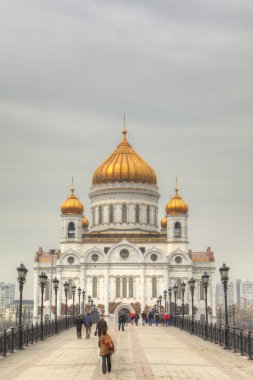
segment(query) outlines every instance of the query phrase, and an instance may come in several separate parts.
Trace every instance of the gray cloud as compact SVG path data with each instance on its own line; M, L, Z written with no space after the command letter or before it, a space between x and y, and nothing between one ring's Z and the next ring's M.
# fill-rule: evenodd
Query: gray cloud
M190 205L190 234L191 248L198 250L211 245L216 253L218 267L224 259L232 268L232 277L251 278L251 214L253 210L252 156L252 67L253 5L251 1L222 0L202 1L60 1L6 1L0 3L0 45L1 49L0 76L0 122L1 134L0 147L1 169L0 184L2 202L0 223L2 253L0 279L4 281L16 281L15 267L22 260L30 268L27 295L32 296L32 262L36 248L41 245L45 248L57 247L60 237L59 206L68 194L71 175L75 176L76 190L85 205L86 214L90 217L88 196L93 171L113 150L120 139L122 115L126 112L130 140L135 149L153 166L158 175L160 192L160 217L164 215L164 206L173 192L175 177L179 176L181 193Z

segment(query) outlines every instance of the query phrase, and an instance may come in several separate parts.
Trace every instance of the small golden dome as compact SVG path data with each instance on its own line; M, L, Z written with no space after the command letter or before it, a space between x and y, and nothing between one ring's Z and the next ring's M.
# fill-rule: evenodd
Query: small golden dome
M176 185L175 194L170 200L166 206L165 210L168 215L175 214L187 214L189 208L187 203L182 199L178 193L177 179L176 181Z
M83 216L82 223L83 230L84 229L88 229L89 223L89 222L85 216Z
M150 167L148 163L139 156L132 147L127 140L126 135L127 132L124 125L122 141L116 149L94 172L93 177L92 184L94 185L103 183L124 182L135 182L152 184L157 185L157 178L154 170Z
M74 193L73 178L72 181L71 193L64 203L63 201L61 206L61 210L62 214L69 214L82 215L84 210L83 204L80 201L75 195Z
M161 226L162 230L168 229L167 228L167 215L166 215L162 218L161 222Z

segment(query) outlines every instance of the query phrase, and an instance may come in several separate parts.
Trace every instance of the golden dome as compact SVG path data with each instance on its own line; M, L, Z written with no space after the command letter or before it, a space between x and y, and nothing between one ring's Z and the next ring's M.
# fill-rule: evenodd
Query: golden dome
M63 202L61 206L61 210L62 214L71 214L82 215L84 210L83 204L80 201L75 195L74 192L73 179L72 182L71 193L69 196L66 200L67 201Z
M187 203L182 199L178 193L178 189L177 182L176 180L176 185L175 194L170 200L166 206L165 210L168 215L175 214L187 214L189 208Z
M157 178L154 170L150 167L148 163L139 156L132 147L127 140L126 135L127 132L124 126L122 140L116 149L94 172L92 181L93 185L104 183L121 182L134 182L147 183L157 185Z
M167 215L166 215L162 218L161 223L161 227L163 230L167 229Z
M88 229L89 223L86 217L84 216L83 215L82 224L83 229Z

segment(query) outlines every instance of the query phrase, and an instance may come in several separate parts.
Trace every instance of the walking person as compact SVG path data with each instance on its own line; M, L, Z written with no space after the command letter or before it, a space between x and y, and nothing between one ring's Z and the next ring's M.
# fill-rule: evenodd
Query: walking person
M137 311L135 314L134 321L135 319L135 325L137 326L138 325L139 315Z
M76 328L77 336L78 340L80 338L81 340L82 336L82 327L83 321L81 317L81 315L79 315L75 320Z
M90 337L91 330L92 324L92 320L90 314L91 313L87 313L87 314L84 318L84 325L86 328L86 339L89 339Z
M144 310L141 315L142 319L142 324L144 327L147 319L147 315Z
M135 318L135 314L136 313L132 312L130 314L131 322L132 326Z
M101 318L98 322L97 321L96 329L98 337L100 337L102 333L103 330L107 331L108 328L107 323L104 319L104 315L102 313Z
M170 314L166 313L164 315L164 321L166 328L168 326L169 320L169 315Z
M119 327L118 328L120 332L120 328L123 332L124 330L125 319L123 314L120 314L118 318L118 320Z
M107 328L106 330L102 330L101 335L99 338L98 342L98 346L100 349L100 355L102 358L102 374L106 374L107 370L110 374L111 370L111 356L114 351L114 344L112 338L108 333L107 335Z
M153 313L151 312L149 312L148 316L148 320L149 326L152 326L153 322Z
M159 320L159 315L157 311L154 316L155 321L155 325L158 326Z

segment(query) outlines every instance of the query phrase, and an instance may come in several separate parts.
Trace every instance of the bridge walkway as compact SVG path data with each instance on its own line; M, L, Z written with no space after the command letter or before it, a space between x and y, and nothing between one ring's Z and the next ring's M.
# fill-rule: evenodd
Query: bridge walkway
M225 350L221 347L173 327L133 326L129 324L124 332L119 332L116 325L110 325L110 331L116 342L116 351L114 355L111 374L101 375L101 362L98 355L97 338L92 334L90 340L76 338L74 328L41 342L34 344L23 350L0 359L0 380L97 380L102 378L107 379L129 380L150 379L160 380L168 379L185 380L189 379L200 380L223 380L253 379L253 362L244 357Z

